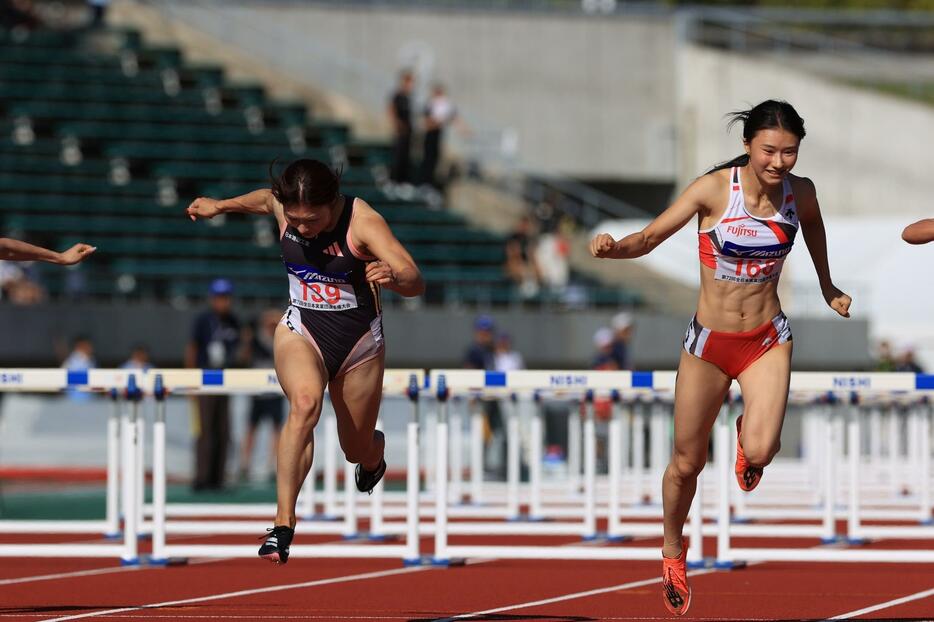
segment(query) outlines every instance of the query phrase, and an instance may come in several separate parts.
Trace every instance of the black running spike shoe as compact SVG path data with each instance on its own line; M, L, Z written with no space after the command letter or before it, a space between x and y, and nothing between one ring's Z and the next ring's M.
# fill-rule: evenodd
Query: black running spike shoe
M287 563L289 556L289 551L290 545L294 536L294 529L283 525L279 525L267 530L267 533L260 538L265 540L259 549L258 553L260 557L271 562L283 564Z
M375 471L368 471L363 468L361 464L356 464L355 475L356 485L359 491L371 494L373 490L385 474L387 465L384 459L381 459L380 463Z

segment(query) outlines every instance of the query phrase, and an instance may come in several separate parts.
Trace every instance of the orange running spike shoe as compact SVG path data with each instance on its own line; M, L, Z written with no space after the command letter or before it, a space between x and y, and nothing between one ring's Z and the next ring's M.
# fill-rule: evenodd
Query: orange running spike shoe
M763 474L763 467L750 466L746 460L740 440L741 426L743 415L741 415L736 419L737 437L737 450L735 466L735 473L738 484L741 490L749 492L756 488L760 481Z
M682 538L682 551L678 558L667 558L663 556L663 572L662 583L664 604L670 613L676 616L682 616L687 612L691 601L691 591L687 581L686 562L687 544Z

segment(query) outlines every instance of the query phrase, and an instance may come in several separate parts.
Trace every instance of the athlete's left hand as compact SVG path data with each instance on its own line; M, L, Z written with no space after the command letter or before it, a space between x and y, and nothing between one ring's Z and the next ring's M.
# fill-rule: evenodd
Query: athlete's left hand
M74 245L70 248L60 253L59 252L58 261L61 265L73 265L79 263L94 253L98 249L87 244L79 243Z
M391 267L386 263L377 260L366 264L366 277L368 282L376 283L384 287L388 287L395 283L395 275Z
M824 297L828 305L844 318L850 318L849 308L852 301L851 297L847 295L833 285L823 291Z

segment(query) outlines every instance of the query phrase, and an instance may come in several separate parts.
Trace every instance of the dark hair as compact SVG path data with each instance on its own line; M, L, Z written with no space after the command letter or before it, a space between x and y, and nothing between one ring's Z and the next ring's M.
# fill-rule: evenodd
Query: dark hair
M273 196L283 205L308 205L315 206L332 204L339 194L340 171L335 170L321 161L312 159L298 159L289 164L280 174L276 175L273 170L277 163L276 159L270 164L269 171Z
M791 104L782 100L766 100L748 110L731 112L726 115L730 120L727 125L728 131L735 123L742 122L743 126L743 137L746 142L751 141L758 131L765 129L783 129L797 136L799 140L804 138L806 134L803 118L796 111ZM749 163L749 154L743 154L733 159L716 165L705 174L724 169L745 166Z

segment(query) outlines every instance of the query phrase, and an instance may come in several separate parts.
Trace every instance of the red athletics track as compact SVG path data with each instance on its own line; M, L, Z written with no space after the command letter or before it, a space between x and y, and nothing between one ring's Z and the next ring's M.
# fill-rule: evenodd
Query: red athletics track
M0 622L90 619L230 620L243 621L294 620L325 621L434 621L456 619L521 621L670 620L660 600L658 580L659 564L652 562L602 562L480 561L453 568L405 568L395 560L292 559L286 566L275 566L256 559L209 560L168 568L122 568L109 560L0 559ZM934 565L904 564L813 564L765 563L734 571L693 571L694 600L686 620L821 620L825 619L934 620ZM561 539L508 538L512 544L561 543ZM768 546L769 541L736 538L736 546ZM324 542L328 538L298 537L301 543ZM806 541L780 539L780 543L809 545ZM484 538L484 543L505 543L503 538ZM658 540L642 540L637 544L657 546ZM887 547L896 543L880 542L870 546ZM81 539L60 537L61 542ZM24 540L5 536L4 541Z

